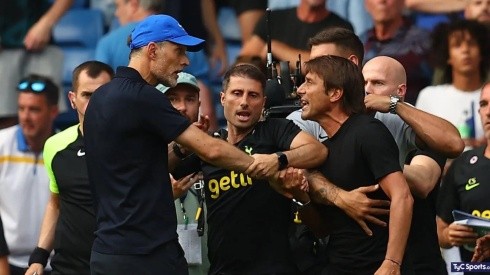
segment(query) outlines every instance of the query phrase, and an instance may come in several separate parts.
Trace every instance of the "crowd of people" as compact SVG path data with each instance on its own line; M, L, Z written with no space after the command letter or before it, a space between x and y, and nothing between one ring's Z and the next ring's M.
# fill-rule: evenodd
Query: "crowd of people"
M490 220L489 187L490 143L490 0L446 1L392 0L365 0L350 16L335 10L337 0L257 1L194 1L188 11L175 2L156 0L114 0L115 15L121 24L98 41L94 59L83 62L72 71L72 88L65 94L79 121L67 129L55 129L55 118L66 109L60 87L62 53L50 37L53 27L75 0L38 1L35 10L26 0L7 4L0 14L7 19L0 22L0 77L6 85L0 95L0 275L83 274L308 274L452 274L455 263L490 261L490 237L455 219L453 210ZM227 60L225 42L217 24L216 10L224 4L235 9L240 29L241 49L236 60ZM277 118L266 111L279 92L277 79L275 64L289 61L294 108ZM453 13L446 22L429 29L421 27L407 11L437 14ZM219 74L220 88L215 92L211 72ZM216 117L221 110L225 123L221 126ZM265 7L276 6L266 19ZM362 17L370 28L360 30Z

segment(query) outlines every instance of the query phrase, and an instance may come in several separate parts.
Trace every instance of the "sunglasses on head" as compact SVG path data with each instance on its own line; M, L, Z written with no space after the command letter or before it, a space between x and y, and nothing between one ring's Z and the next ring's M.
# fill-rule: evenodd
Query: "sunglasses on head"
M21 91L28 91L39 92L43 92L46 87L46 83L43 81L39 80L33 81L26 80L21 82L20 82L17 87L18 90Z

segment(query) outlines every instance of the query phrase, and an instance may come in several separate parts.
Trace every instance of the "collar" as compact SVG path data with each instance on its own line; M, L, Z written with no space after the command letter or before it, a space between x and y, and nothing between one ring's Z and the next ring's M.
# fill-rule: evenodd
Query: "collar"
M115 77L113 78L127 78L132 79L136 81L143 82L147 83L146 82L142 77L138 71L130 67L124 66L119 66L118 68L117 66Z
M32 151L27 143L25 136L23 134L22 129L19 124L18 126L17 124L16 137L18 150L22 152L27 152Z

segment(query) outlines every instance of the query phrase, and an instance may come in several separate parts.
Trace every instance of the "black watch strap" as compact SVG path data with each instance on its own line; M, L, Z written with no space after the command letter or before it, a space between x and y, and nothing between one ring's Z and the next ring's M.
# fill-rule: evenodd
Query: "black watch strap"
M276 154L278 157L279 166L278 170L282 170L288 167L289 163L286 154L282 152L276 152Z

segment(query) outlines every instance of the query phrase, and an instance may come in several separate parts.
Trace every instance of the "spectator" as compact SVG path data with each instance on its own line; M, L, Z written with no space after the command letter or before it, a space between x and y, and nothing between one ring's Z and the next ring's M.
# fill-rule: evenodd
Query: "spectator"
M242 44L246 44L251 37L252 39L254 29L257 23L263 16L267 7L267 0L254 0L250 1L230 0L228 2L235 12L237 17L240 30Z
M119 19L121 26L105 35L101 39L97 45L95 58L100 61L110 65L115 69L119 66L123 66L127 64L130 51L129 45L121 43L121 41L126 41L131 32L139 22L150 15L161 13L163 6L162 0L115 0L116 5L115 15ZM206 56L202 50L197 52L188 52L191 66L185 70L193 75L198 79L203 79L204 81L199 81L202 104L201 108L203 113L210 115L211 129L217 129L217 122L214 107L213 94L205 84L208 77L209 66Z
M463 262L468 262L472 259L474 246L477 239L477 233L467 226L454 223L452 212L455 209L460 210L481 217L488 218L488 212L490 208L490 203L488 199L488 195L490 191L490 186L486 183L490 182L489 173L490 164L489 160L490 156L490 151L487 143L472 150L464 152L462 155L453 161L442 181L437 204L437 218L439 245L444 248L454 247L459 247L461 258ZM488 144L490 140L490 130L489 126L490 120L490 83L486 83L482 89L479 101L479 115L483 126L484 124L484 137ZM486 254L478 256L481 251L482 240L481 239L476 259L485 260L490 255ZM490 272L480 273L483 274L490 274ZM471 272L465 272L465 274L471 274Z
M464 17L467 19L473 19L478 21L482 23L486 23L490 22L490 0L470 0L466 1L454 0L433 0L429 1L423 0L406 0L406 6L410 9L430 13L444 13L460 11L464 11Z
M419 109L446 119L457 127L468 148L478 146L484 142L483 133L480 117L476 115L481 88L488 69L489 60L488 47L488 38L485 27L474 21L463 20L440 26L435 30L433 38L433 50L437 65L444 68L444 84L426 87L421 91L416 105Z
M360 4L358 0L331 0L326 2L327 8L331 11L339 15L348 21L353 25L356 35L360 35L372 27L372 23L371 16L366 12L364 4ZM268 7L272 9L278 9L287 8L299 5L299 0L268 0Z
M407 17L403 17L404 0L383 1L371 0L365 0L366 9L373 18L374 28L363 34L360 38L364 45L365 51L365 62L377 56L383 55L392 57L399 61L406 70L408 87L405 97L405 101L411 104L415 104L419 91L431 83L432 75L431 69L428 62L428 55L430 47L430 35L427 31L417 28Z
M341 18L336 14L328 10L325 6L325 0L315 1L301 0L300 4L296 7L271 12L270 21L271 27L270 31L272 52L274 57L280 61L289 61L291 69L298 58L298 54L301 54L302 60L309 60L309 54L307 40L315 34L325 28L330 27L343 27L352 30L352 25L347 21ZM264 15L256 26L253 35L243 46L240 55L245 56L259 56L265 59L267 51L267 34L266 19Z
M19 124L0 131L0 215L3 220L5 237L10 250L9 261L11 275L23 275L28 265L28 260L32 247L36 246L44 210L49 198L49 181L47 173L44 168L42 151L46 140L53 134L53 122L58 114L58 101L59 91L55 83L49 78L37 75L31 75L21 80L17 86L18 96L18 108Z
M5 240L2 221L1 222L1 217L0 219L0 275L9 275L10 273L8 261L8 256L9 252L6 241Z
M24 1L4 1L0 10L0 82L3 86L0 95L0 129L16 124L18 119L16 115L17 96L14 92L18 81L29 74L42 74L50 77L57 85L61 84L63 58L61 50L57 47L52 45L51 32L56 23L69 8L74 0L43 0L34 2ZM60 111L64 111L66 107L64 101L60 101ZM61 96L63 91L59 90Z
M95 228L95 216L86 168L83 135L83 122L86 108L91 96L98 87L110 81L113 76L113 69L106 64L96 61L87 61L77 66L73 72L72 90L68 94L72 107L78 114L79 123L49 138L46 142L43 153L45 166L49 177L49 188L51 192L50 198L47 204L37 246L31 254L27 275L36 273L41 275L50 254L54 248L54 255L51 260L52 274L90 274L90 254Z
M204 160L219 166L245 173L253 177L270 178L277 173L278 163L277 157L269 155L256 155L251 157L227 143L211 137L193 125L183 116L173 108L167 98L155 88L158 82L170 87L176 86L178 74L188 63L186 47L190 50L199 50L204 41L188 34L174 18L164 15L151 15L144 19L131 33L130 43L131 53L128 67L118 67L115 78L93 95L85 115L84 128L88 172L96 209L97 228L91 258L91 274L119 274L123 273L142 274L187 274L188 267L177 238L175 210L169 174L179 159L175 152L167 156L167 145L173 140L192 151Z

